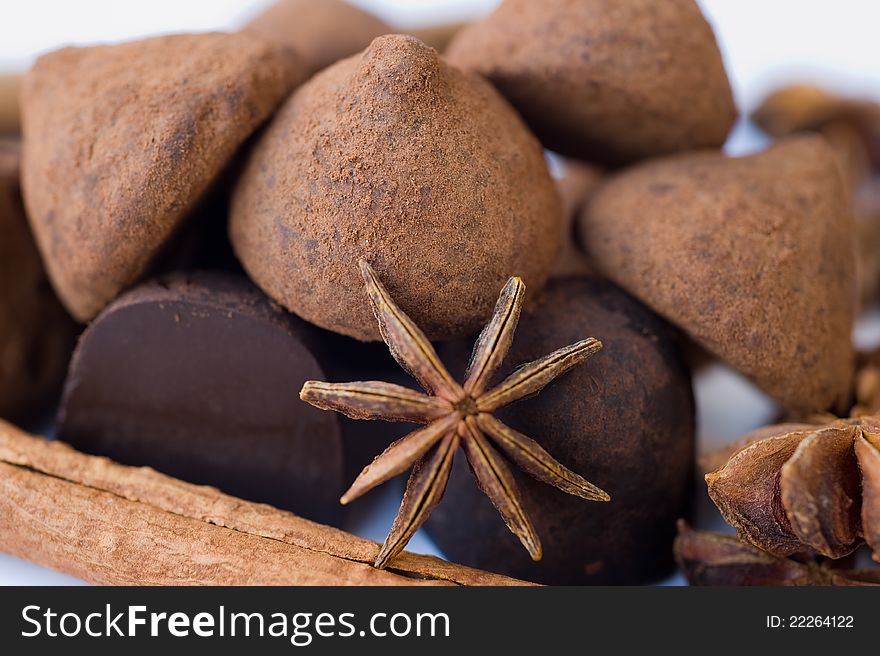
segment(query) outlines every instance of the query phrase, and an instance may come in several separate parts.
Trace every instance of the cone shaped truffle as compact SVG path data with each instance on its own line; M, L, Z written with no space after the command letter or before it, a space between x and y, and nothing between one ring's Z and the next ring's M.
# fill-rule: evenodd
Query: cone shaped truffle
M855 301L853 228L837 163L823 138L811 137L792 138L757 155L731 159L716 153L688 154L648 163L624 172L598 190L580 217L580 240L597 268L684 330L700 344L742 372L789 410L806 412L829 409L845 412L855 362L851 340Z
M294 83L285 55L256 37L238 34L198 34L155 38L118 45L63 49L41 57L26 77L23 90L24 140L23 190L29 217L52 282L66 306L80 321L92 318L123 289L136 282L186 214L247 136L266 118Z
M311 323L364 341L380 339L358 272L359 259L370 261L403 310L434 340L475 331L492 312L496 294L510 275L520 275L530 289L538 290L545 281L559 245L561 208L539 144L511 108L486 81L448 66L433 50L410 36L387 36L376 39L364 53L335 64L301 87L285 104L257 145L234 196L230 230L235 251L254 281L277 301Z
M613 164L694 148L721 146L737 115L731 91L714 35L694 0L545 0L507 0L489 17L462 30L446 51L452 64L484 74L518 108L547 147L567 155Z
M365 11L342 0L279 0L245 26L246 31L293 50L300 56L309 74L313 73L362 50L375 38L394 31L380 19Z

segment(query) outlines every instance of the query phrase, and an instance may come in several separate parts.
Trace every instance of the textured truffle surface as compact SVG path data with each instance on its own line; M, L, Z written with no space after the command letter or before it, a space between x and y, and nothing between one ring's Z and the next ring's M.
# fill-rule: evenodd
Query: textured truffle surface
M153 38L119 45L61 49L40 58L26 76L23 91L23 190L29 217L51 279L63 302L78 320L90 320L121 291L137 281L174 230L248 135L266 118L294 83L291 70L280 51L254 36L216 33Z
M342 0L279 0L255 18L245 27L246 31L293 50L300 56L309 74L313 73L362 50L375 38L394 31L386 23L369 13Z
M278 302L313 324L366 341L380 338L356 264L361 258L369 261L400 306L435 340L475 331L492 311L498 290L510 275L520 275L534 292L543 285L559 245L561 208L539 144L510 106L486 81L448 66L433 50L410 36L387 36L376 39L364 53L343 61L320 73L291 96L258 142L234 195L230 231L234 249L253 280Z
M605 172L597 166L568 159L564 164L564 172L556 181L557 188L562 204L562 226L561 248L551 273L552 278L573 277L592 274L593 269L578 242L577 231L577 223L580 212L593 192L599 187Z
M596 192L580 218L581 241L596 268L688 333L698 343L745 374L789 410L806 412L833 409L845 413L852 376L854 355L851 340L856 293L853 227L838 166L832 151L819 136L791 138L757 155L731 159L714 152L687 154L647 163L620 174Z
M60 387L74 341L75 326L55 296L48 281L24 214L19 187L20 146L16 140L0 139L0 417L18 421L31 419Z
M324 380L324 372L313 354L314 329L277 307L241 276L202 273L164 278L138 286L109 305L82 335L72 361L57 422L58 435L82 451L103 455L129 465L147 465L191 482L213 485L231 494L285 508L311 518L331 519L339 514L338 496L342 491L342 449L337 417L300 402L296 395L306 379Z
M603 350L535 396L497 413L509 425L536 440L563 464L611 494L609 503L594 503L567 495L513 468L527 510L543 543L543 560L533 563L477 486L463 458L457 457L444 499L427 522L429 532L446 556L455 561L522 576L529 580L551 584L605 584L645 582L665 574L672 566L672 546L677 518L687 515L694 449L694 407L689 374L682 362L671 327L634 299L611 284L593 279L552 280L536 304L523 314L508 359L508 369L590 335L603 341ZM470 353L464 341L448 347L442 357L463 367Z
M613 164L694 148L721 146L734 121L736 112L730 87L713 32L693 0L506 0L490 17L464 28L446 50L451 63L484 74L516 105L547 147L567 155Z

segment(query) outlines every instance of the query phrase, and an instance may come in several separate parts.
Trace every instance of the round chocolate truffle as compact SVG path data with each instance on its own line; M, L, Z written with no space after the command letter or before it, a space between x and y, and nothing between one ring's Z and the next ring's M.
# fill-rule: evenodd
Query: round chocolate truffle
M579 219L580 240L596 268L691 336L699 344L740 371L792 412L832 411L847 412L855 358L851 340L856 298L854 227L836 158L821 136L789 138L759 154L732 159L717 152L691 153L655 160L619 174L594 193Z
M365 52L324 70L292 95L260 139L234 195L230 231L234 248L252 279L275 300L311 323L364 341L380 338L357 265L362 258L371 264L401 307L433 340L461 335L476 330L493 309L497 291L511 275L520 275L532 290L539 290L546 278L559 245L561 207L539 144L505 100L486 81L448 66L434 51L413 37L395 35L377 38Z
M281 310L241 276L202 273L189 276L178 275L141 285L113 302L83 333L72 360L57 423L58 436L81 450L133 465L146 465L191 482L212 485L234 495L288 509L310 518L330 520L338 516L338 497L343 490L343 457L337 417L301 402L296 396L306 379L324 380L324 372L313 355L314 329Z
M63 49L41 56L25 77L22 94L23 146L22 187L30 221L52 283L66 307L79 321L89 320L126 288L138 281L189 212L248 136L265 120L298 79L283 52L253 35L209 33L166 36L113 45Z
M694 0L541 0L506 0L486 19L463 28L445 52L453 64L486 75L517 108L548 147L563 154L611 165L698 147L721 146L737 115L729 83L713 33Z
M522 315L507 362L512 366L538 358L555 349L591 335L603 341L603 350L532 398L498 412L501 420L539 442L554 458L611 494L609 503L592 503L563 493L512 468L527 510L543 543L543 560L533 562L477 486L462 457L456 459L444 498L425 526L445 555L455 561L528 580L552 584L617 584L645 582L660 577L671 568L675 522L688 511L694 451L694 404L689 373L683 363L672 328L614 285L593 278L552 280L542 296ZM448 362L467 363L468 345L463 342L451 344L441 356Z
M48 404L59 390L75 340L75 324L65 311L51 289L25 216L19 188L20 147L16 140L0 139L0 416L15 421L31 420Z

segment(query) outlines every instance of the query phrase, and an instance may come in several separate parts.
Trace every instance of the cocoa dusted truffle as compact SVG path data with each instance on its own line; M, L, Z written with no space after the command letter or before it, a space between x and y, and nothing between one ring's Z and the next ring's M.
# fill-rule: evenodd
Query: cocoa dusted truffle
M487 76L519 110L547 146L563 154L612 165L688 149L722 145L736 117L732 93L713 32L694 0L544 0L506 0L486 19L464 28L446 50L451 63Z
M851 340L856 291L852 221L835 155L820 136L790 138L756 155L733 159L714 152L687 154L650 162L621 173L596 192L580 218L580 239L597 269L685 331L700 345L735 367L792 412L847 411L854 359Z
M325 375L313 352L314 330L276 306L240 275L199 273L188 276L177 275L141 285L116 300L84 331L72 361L57 422L58 437L86 452L103 455L126 464L145 465L189 481L216 486L228 493L290 510L311 518L332 520L339 512L338 498L343 489L343 458L338 420L299 401L296 394L305 381Z
M62 49L41 57L25 77L22 99L24 143L23 190L29 217L50 277L64 304L81 322L90 319L123 290L137 281L186 215L249 134L268 116L296 81L284 55L257 36L217 33L159 37L117 45Z
M309 75L366 48L374 38L394 31L386 23L369 13L343 0L278 0L250 22L244 30L291 49L300 56Z
M551 281L536 303L521 317L511 351L505 359L508 370L591 334L604 343L601 351L535 396L498 412L504 423L536 440L562 464L607 491L612 501L602 504L586 503L513 470L525 507L543 543L543 559L534 563L475 484L463 458L456 459L444 498L426 524L429 533L446 556L454 561L548 584L604 584L645 582L663 576L672 566L672 547L677 519L687 513L691 484L694 443L694 405L689 374L679 353L673 329L646 308L610 283L586 278ZM450 343L440 357L451 363L455 358L463 370L470 354L467 341Z
M434 340L475 331L492 311L497 292L511 275L520 275L532 291L541 289L559 247L561 208L539 144L510 106L485 80L449 66L431 49L413 37L394 35L377 38L364 53L343 61L320 73L294 93L259 140L234 195L230 231L234 249L253 280L275 300L311 323L364 341L380 338L356 265L361 258L371 264L405 312Z
M603 171L597 166L573 160L565 160L562 174L556 181L557 189L561 199L563 211L561 249L550 275L554 278L576 277L593 273L593 269L577 240L577 222L580 212L593 192L599 187L604 175Z
M19 186L20 147L18 141L0 138L0 417L17 421L33 419L59 389L75 339L75 324L64 310L51 289L30 232L22 204Z

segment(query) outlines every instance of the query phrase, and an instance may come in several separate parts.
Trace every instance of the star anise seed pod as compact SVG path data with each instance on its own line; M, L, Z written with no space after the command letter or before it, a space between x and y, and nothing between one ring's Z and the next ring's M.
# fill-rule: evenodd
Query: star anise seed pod
M781 556L811 551L833 559L849 555L864 542L872 548L875 559L880 560L880 415L835 420L823 426L788 424L760 429L717 470L706 475L709 494L728 523L736 528L741 538L765 551Z
M306 382L301 391L301 399L319 408L338 411L351 418L414 422L425 425L392 444L363 470L340 501L345 504L413 466L400 509L374 565L381 569L400 552L438 504L445 490L456 450L462 447L478 484L498 510L510 530L517 536L535 561L540 559L542 551L539 539L523 506L512 473L496 447L528 474L567 493L593 501L610 501L609 495L553 459L537 442L503 424L492 415L496 409L536 394L557 377L586 360L603 346L594 338L585 339L518 368L497 386L486 389L509 350L520 314L525 288L522 280L514 276L504 285L493 315L476 342L463 386L452 378L423 333L396 304L369 265L362 260L359 264L382 337L396 361L427 391L427 395L402 386L377 381L344 383Z
M880 586L880 568L855 570L832 568L829 563L801 562L771 554L733 536L694 530L681 520L678 524L678 534L674 543L675 558L690 585L730 586Z

